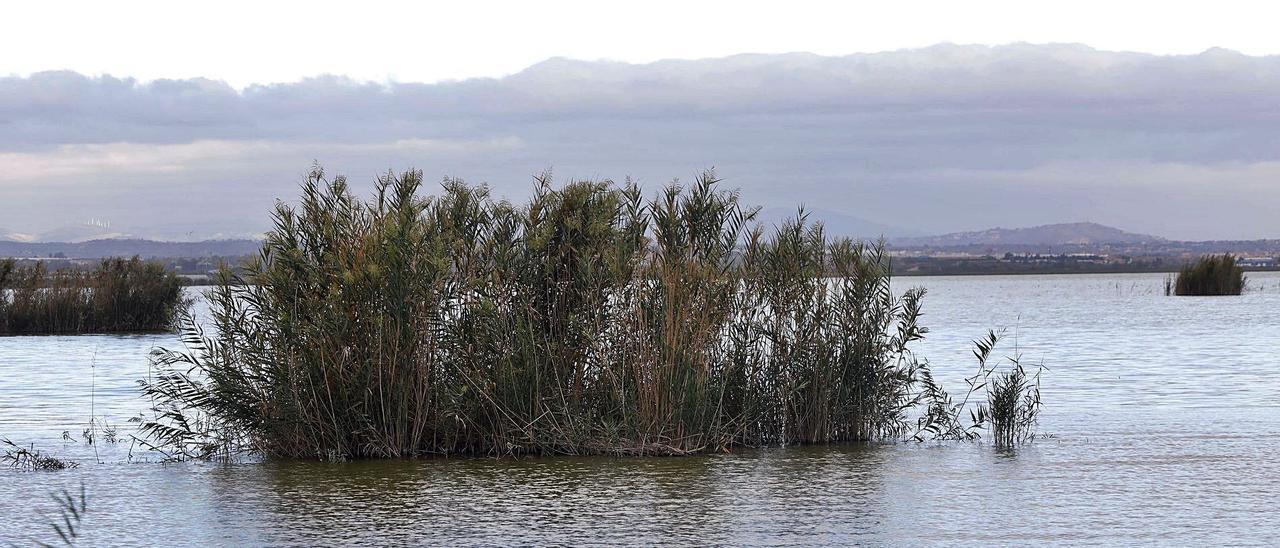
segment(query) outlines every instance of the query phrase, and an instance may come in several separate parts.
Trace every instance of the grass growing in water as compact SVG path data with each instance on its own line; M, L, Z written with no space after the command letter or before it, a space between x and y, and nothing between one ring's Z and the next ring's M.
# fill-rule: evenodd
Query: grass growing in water
M1246 281L1243 268L1238 265L1235 257L1231 253L1218 256L1203 256L1195 263L1184 266L1180 271L1173 285L1175 294L1181 296L1206 296L1241 295Z
M995 444L999 446L1010 446L1035 437L1034 430L1041 406L1040 377L1044 367L1037 367L1034 373L1029 374L1019 353L1004 359L1009 363L1005 371L997 371L994 366L990 366L992 353L1001 337L992 330L987 337L975 342L974 354L978 361L980 370L979 377L985 381L986 403L978 405L973 414L973 423L988 426Z
M87 500L84 485L81 484L78 498L74 497L64 489L59 496L54 494L53 499L58 505L59 515L50 525L65 546L74 546L76 542L81 536L83 519L87 512ZM50 546L44 543L39 543L45 546Z
M739 446L900 439L955 422L962 407L932 401L942 391L908 347L928 331L919 325L923 289L894 294L884 247L831 238L801 213L767 235L735 192L720 190L714 175L706 172L688 187L673 183L647 201L635 184L585 181L554 187L548 176L538 177L532 199L520 206L492 199L487 188L447 179L439 197L420 198L421 172L382 177L370 202L353 198L343 177L328 180L318 168L306 179L299 207L278 206L261 255L239 275L224 270L210 294L211 335L188 317L183 330L184 351L156 351L154 376L142 383L158 414L143 431L174 458L252 450L271 456L333 459L451 454L685 454ZM913 431L912 412L924 410ZM922 377L937 390L920 389Z
M75 546L82 536L84 519L87 513L87 499L84 485L81 483L78 497L74 497L71 493L64 489L57 495L51 496L57 506L58 514L50 520L49 526L58 537L62 546ZM33 539L35 545L43 547L50 547L55 545Z
M41 262L29 267L18 267L12 259L0 260L0 334L70 334L116 332L151 332L172 329L179 312L189 304L182 298L180 279L156 263L134 259L104 259L91 271L79 271L67 269L49 272Z
M989 432L996 446L1008 447L1033 440L1041 406L1040 391L1040 375L1046 368L1039 366L1029 374L1018 352L999 360L992 357L1003 336L1003 332L989 331L984 338L974 341L973 353L979 369L964 381L968 389L958 404L935 380L927 366L918 370L923 393L916 399L927 408L918 421L917 429L911 438L923 441L926 433L936 440L974 440L980 438L984 431ZM985 402L974 402L974 396L985 395ZM969 421L963 421L967 410Z
M46 454L32 446L23 447L7 439L0 438L0 462L18 470L60 470L77 467L78 463L71 461L65 461Z

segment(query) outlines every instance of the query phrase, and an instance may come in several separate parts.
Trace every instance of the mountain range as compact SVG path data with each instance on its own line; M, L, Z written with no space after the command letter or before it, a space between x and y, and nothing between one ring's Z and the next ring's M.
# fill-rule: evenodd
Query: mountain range
M162 242L196 242L220 240L251 240L260 239L262 234L251 231L229 229L225 230L209 229L193 231L182 225L171 225L119 228L89 222L61 226L41 232L11 230L0 226L0 242L37 243L80 243L104 240L142 240Z
M171 258L225 257L236 257L256 254L261 246L261 241L246 239L214 240L191 242L169 242L138 239L103 239L80 242L20 242L0 240L0 257L37 258L60 257L83 259L114 257Z
M897 247L953 247L990 245L995 246L1045 245L1141 244L1168 241L1161 237L1125 231L1117 228L1090 222L1071 223L1052 224L1021 228L994 228L980 231L958 232L934 236L892 238L891 243Z
M829 235L871 240L885 237L894 248L947 248L997 246L1080 246L1114 244L1157 244L1169 241L1161 237L1135 233L1091 222L1053 224L1022 228L994 228L980 231L960 232L934 236L921 236L908 229L869 221L856 217L817 209L808 211L810 221L822 220ZM0 230L0 257L47 257L56 255L75 258L93 258L115 256L172 257L240 256L257 253L261 243L258 237L220 238L192 241L161 241L144 238L124 237L105 228L87 226L72 230L49 231L36 236ZM782 223L784 219L795 215L796 211L774 208L761 210L758 220L768 230ZM65 237L66 241L43 241L43 238Z

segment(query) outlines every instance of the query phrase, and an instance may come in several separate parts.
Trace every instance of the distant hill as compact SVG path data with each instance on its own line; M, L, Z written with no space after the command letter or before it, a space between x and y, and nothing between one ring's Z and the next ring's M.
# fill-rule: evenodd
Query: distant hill
M936 247L989 246L1066 245L1120 244L1154 243L1168 241L1160 237L1135 233L1091 222L1053 224L1024 228L996 228L979 231L950 233L938 236L896 238L892 240L893 245L900 247Z
M108 227L85 223L86 224L67 225L43 232L34 236L33 241L40 242L86 242L96 240L119 239L129 239L134 236L126 232L112 229Z
M122 256L126 257L137 256L144 258L173 258L230 257L256 254L261 246L261 241L245 239L200 241L196 242L168 242L137 239L103 239L80 242L28 242L0 241L0 257L40 258L58 256L69 258L98 258Z
M879 223L858 217L823 209L806 208L809 222L823 221L826 234L832 237L846 237L865 240L874 240L883 236L887 238L923 236L920 231L893 225ZM796 208L771 207L762 209L757 217L757 221L769 232L784 221L795 216L797 212Z
M191 230L188 226L179 224L136 226L120 228L108 226L103 223L86 222L61 226L40 232L29 231L21 232L0 228L0 242L82 243L97 240L147 240L159 242L194 242L228 240L244 240L261 239L263 231L243 230L244 223L225 222L224 226L206 226L200 230Z

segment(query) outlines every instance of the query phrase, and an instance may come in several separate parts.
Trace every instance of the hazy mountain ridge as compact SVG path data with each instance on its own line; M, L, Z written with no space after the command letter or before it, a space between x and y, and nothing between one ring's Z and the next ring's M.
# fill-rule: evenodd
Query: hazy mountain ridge
M24 242L0 241L0 257L41 258L56 256L80 259L139 256L144 258L213 257L233 257L257 254L262 244L259 240L243 239L215 240L192 242L169 242L138 239L104 239L81 242Z
M898 247L949 247L983 245L1080 245L1103 244L1135 244L1164 242L1169 240L1161 237L1131 232L1092 222L1052 224L1021 228L995 228L978 231L957 232L935 236L895 238L891 242Z
M261 239L262 233L240 230L219 230L213 227L207 227L197 230L192 230L168 225L124 228L120 229L93 223L78 223L38 232L19 232L0 228L0 242L39 243L82 243L100 240L141 240L157 242L200 242L230 240L252 240Z
M0 227L0 242L10 241L13 242L28 242L35 241L36 237L32 234L22 233L10 230L6 228Z
M891 247L901 250L945 249L983 254L997 248L1018 252L1136 253L1141 254L1176 255L1232 252L1247 256L1273 256L1280 253L1280 239L1183 241L1130 232L1096 223L1068 223L1009 229L1001 228L919 237L893 235L909 229L876 223L855 217L821 210L809 210L809 222L822 220L829 237L847 236L865 240L875 240L884 234ZM0 257L89 259L135 255L145 258L239 257L259 253L262 243L260 239L242 238L182 242L128 238L92 240L81 242L24 242L0 240ZM777 208L763 210L758 220L769 234L783 220L794 215L796 211Z
M46 242L75 243L96 240L119 239L129 239L134 236L126 232L114 230L108 227L86 224L81 225L69 225L36 234L29 242Z

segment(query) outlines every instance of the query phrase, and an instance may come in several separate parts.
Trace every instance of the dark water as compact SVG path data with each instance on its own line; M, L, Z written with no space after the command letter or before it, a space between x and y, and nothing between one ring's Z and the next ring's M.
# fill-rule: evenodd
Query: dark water
M146 375L146 353L152 346L176 344L172 336L0 338L0 435L82 463L78 469L53 472L0 471L0 543L57 540L47 525L55 509L49 494L65 489L89 493L84 545L147 544L581 544L588 543L1021 545L1050 542L1093 544L1276 544L1280 537L1280 332L1280 275L1254 274L1252 291L1239 298L1168 298L1161 295L1163 275L906 278L898 286L926 285L926 323L933 330L918 350L953 388L972 368L969 342L994 326L1008 326L1025 358L1047 364L1041 430L1054 436L1005 452L983 444L904 444L787 448L688 458L570 458L441 460L334 464L272 463L162 465L128 441L129 417L145 409L133 382ZM78 441L91 415L99 419L97 445ZM125 442L104 443L101 421L114 426Z

